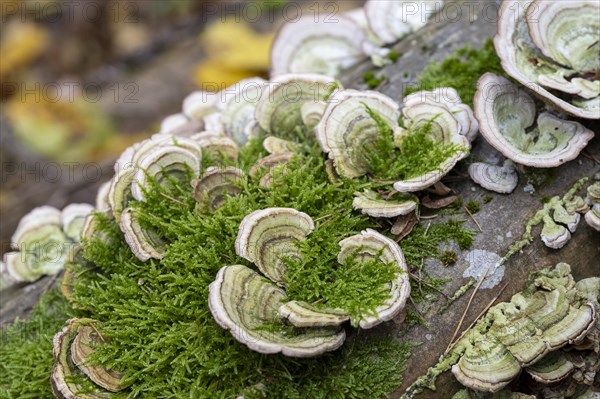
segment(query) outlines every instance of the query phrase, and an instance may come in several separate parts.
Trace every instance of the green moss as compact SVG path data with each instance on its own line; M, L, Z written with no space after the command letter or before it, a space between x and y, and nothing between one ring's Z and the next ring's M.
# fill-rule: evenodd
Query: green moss
M440 259L445 267L447 267L453 264L458 260L458 256L456 252L451 250L446 250L444 251L443 251L440 257Z
M474 200L470 200L465 206L465 207L471 214L475 214L479 212L481 208L480 204L476 201Z
M472 107L472 102L476 89L476 84L480 76L486 72L492 72L502 76L506 76L500 65L500 61L496 54L491 38L485 43L481 49L477 50L467 47L460 48L440 63L432 63L428 65L420 76L417 85L408 87L405 91L405 95L422 90L432 90L441 87L452 87L456 89L464 103Z
M19 320L1 329L0 362L0 397L5 398L34 399L53 398L49 382L50 372L53 364L52 349L52 336L63 327L64 322L71 313L68 304L60 292L52 290L47 293L35 307L27 320Z
M384 180L405 180L420 176L432 171L439 170L438 166L447 159L466 149L453 143L449 144L440 144L431 139L430 135L432 127L432 121L418 125L407 132L397 147L394 141L394 134L392 129L382 117L365 105L368 113L376 123L380 131L380 136L371 146L366 147L366 157L370 167L370 173L374 178Z
M335 263L340 240L370 227L383 231L389 229L388 221L371 219L352 210L353 193L373 186L367 179L340 180L335 185L328 182L321 151L313 145L305 156L296 156L288 166L288 173L277 177L271 190L257 185L258 176L241 181L242 195L230 198L213 214L197 215L190 185L174 184L166 188L155 187L146 193L147 202L132 204L139 212L141 225L156 231L169 243L164 259L141 262L133 256L115 221L99 214L99 230L106 238L85 243L84 256L98 271L91 271L88 265L75 265L74 301L79 311L63 310L51 313L60 306L42 304L27 326L46 320L31 336L21 337L21 323L8 328L2 348L2 388L8 397L50 398L49 373L52 365L51 338L71 315L96 318L102 322L102 334L111 340L94 354L92 361L125 372L125 384L132 384L120 397L196 398L229 398L243 395L247 398L354 398L379 397L388 394L400 385L410 345L391 338L380 339L366 338L349 331L350 338L340 350L315 359L292 359L277 355L262 355L248 349L215 323L207 305L208 286L221 266L239 263L255 267L235 254L234 243L242 217L255 210L277 206L292 207L307 213L315 220L315 230L300 247L303 257L302 262L290 263L289 295L318 303L348 307L357 314L368 311L387 294L381 290L382 282L390 278L391 266L374 262L363 264L351 261L341 266ZM439 243L455 241L463 248L471 244L473 232L464 229L461 222L451 221L417 227L400 243L411 268L418 268L426 257L440 258ZM263 153L260 140L253 140L241 152L239 166L247 170ZM414 297L417 301L431 293L431 287L442 288L445 282L420 273L427 286L415 286ZM223 161L206 158L203 166Z
M363 76L363 80L367 85L369 89L374 89L380 85L385 79L385 76L382 75L378 77L372 72L366 72Z
M485 195L483 200L485 205L489 203L493 200L493 196L489 195Z
M391 50L387 56L387 58L393 62L394 64L402 55L402 54L395 50Z

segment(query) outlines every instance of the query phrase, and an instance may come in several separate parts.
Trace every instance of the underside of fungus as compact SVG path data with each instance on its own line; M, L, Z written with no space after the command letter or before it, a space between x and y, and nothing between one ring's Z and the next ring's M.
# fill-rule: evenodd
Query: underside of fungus
M290 208L270 208L253 212L245 217L240 224L238 235L235 244L236 254L254 263L265 276L278 284L285 285L287 270L284 259L300 259L300 252L296 243L305 239L314 230L314 221L306 214Z
M95 347L104 343L104 339L95 325L97 321L89 319L69 319L65 327L53 337L53 353L55 361L51 376L52 392L57 399L96 399L112 397L111 392L119 392L124 388L121 382L122 377L121 373L98 366L89 365L91 355L96 351Z
M257 352L269 354L280 353L286 356L295 357L313 357L339 348L345 340L345 330L337 328L320 328L294 329L294 333L289 333L281 322L277 311L286 297L285 291L270 281L247 267L239 265L223 267L218 273L214 282L209 285L209 307L217 323L223 328L229 330L235 339Z
M539 114L536 121L536 105L532 98L524 91L517 88L504 78L486 72L478 82L478 89L474 100L475 114L480 123L481 132L489 143L508 158L517 163L529 166L542 168L555 167L576 158L580 152L594 136L593 132L577 122L564 120L548 112L543 112Z
M365 39L365 35L362 29L351 19L338 14L335 18L335 23L329 22L324 18L315 18L311 16L306 16L297 21L284 24L277 35L271 49L271 77L276 77L285 74L292 74L312 73L335 76L342 70L350 67L365 57L362 50L362 46Z
M595 77L600 69L598 50L600 34L600 4L596 1L539 1L518 0L503 2L499 11L498 32L494 39L495 48L502 62L503 69L511 76L530 89L536 95L546 102L569 114L583 118L596 119L600 118L600 83Z

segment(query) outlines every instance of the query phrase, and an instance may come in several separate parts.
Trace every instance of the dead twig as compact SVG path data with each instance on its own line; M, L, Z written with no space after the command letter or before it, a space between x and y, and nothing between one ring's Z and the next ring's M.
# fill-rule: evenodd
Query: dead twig
M166 198L175 202L181 205L186 205L183 202L176 199L172 197L167 195L167 194L161 192L160 194Z
M600 160L595 157L595 156L591 154L586 151L582 151L581 154L585 157L591 160L600 165Z
M469 300L456 328L446 350L448 352L452 345L458 333L467 314L471 304L478 290L485 279L489 271L489 266L484 272L469 299Z
M473 215L466 206L462 206L477 226L480 232L484 232L483 231L480 225Z
M455 344L461 340L464 336L475 324L489 309L496 301L501 295L504 291L508 285L506 282L499 291L497 295L490 301L473 321L454 342L451 342L445 353L446 354Z
M448 295L434 286L426 281L423 280L418 276L412 273L410 273L410 277L411 277L417 280L423 284L434 290L439 293L445 297L449 300L450 298Z

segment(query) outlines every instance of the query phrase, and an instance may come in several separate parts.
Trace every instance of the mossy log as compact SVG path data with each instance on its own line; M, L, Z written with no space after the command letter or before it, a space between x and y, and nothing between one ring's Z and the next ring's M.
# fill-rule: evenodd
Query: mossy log
M503 256L511 244L523 234L527 222L542 205L542 198L564 194L581 177L591 177L600 171L600 165L591 157L581 155L577 159L552 170L526 172L551 177L536 186L537 190L533 195L523 190L527 182L523 172L518 188L510 195L493 194L476 185L469 179L464 166L459 166L448 180L448 185L457 191L464 203L473 200L481 204L481 210L473 216L482 230L475 238L473 247ZM440 61L457 48L467 45L478 48L496 32L497 3L492 0L479 2L450 2L434 20L419 32L406 38L394 47L400 56L396 62L377 71L377 76L382 75L386 78L376 89L400 102L406 86L413 85L417 77L432 60ZM600 235L582 222L569 243L561 250L548 249L537 236L531 244L513 256L506 264L506 269L502 283L490 289L480 289L472 302L463 324L464 330L497 294L503 285L508 284L497 301L508 300L513 294L524 288L528 275L533 271L552 266L561 261L571 264L574 277L578 279L600 274ZM403 385L397 389L393 397L398 397L417 378L433 365L444 352L467 304L470 291L440 315L438 311L444 304L443 300L430 304L418 304L427 325L408 328L390 322L369 333L376 334L393 330L400 339L422 344L416 347L408 363ZM55 280L49 276L34 284L4 292L0 312L0 326L26 314L42 294ZM452 247L458 254L458 262L453 266L445 267L438 261L425 263L424 269L435 277L449 277L453 280L444 289L450 294L467 282L462 276L469 263L466 253ZM342 81L346 87L368 89L363 80L364 73L374 69L371 62L366 61L344 74ZM438 387L443 388L443 393L427 391L418 397L425 399L430 398L448 397L460 387L451 373L445 373L438 381ZM481 137L474 142L473 157L479 159L501 158ZM586 152L600 159L600 138L596 137L588 146ZM598 123L583 122L598 134ZM467 220L467 226L477 230L474 220ZM93 201L93 190L89 190L89 202ZM432 305L425 313L422 305ZM73 187L65 187L65 194ZM182 90L181 99L186 94Z

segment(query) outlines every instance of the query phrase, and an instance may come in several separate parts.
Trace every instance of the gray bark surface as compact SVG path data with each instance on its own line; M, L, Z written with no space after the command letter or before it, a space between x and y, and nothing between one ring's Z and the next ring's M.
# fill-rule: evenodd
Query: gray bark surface
M493 1L449 3L439 17L419 32L401 41L394 47L402 55L397 62L378 71L387 78L377 90L400 102L404 91L432 60L442 60L455 49L465 45L477 48L495 34L497 4ZM526 180L521 172L518 188L511 195L500 195L489 192L471 182L462 164L450 176L453 182L447 183L460 195L464 204L473 199L483 205L475 217L483 229L475 238L473 248L485 250L503 256L511 244L522 235L526 222L542 206L541 197L563 195L580 177L591 177L600 171L600 165L587 157L581 157L556 169L553 179L547 184L538 187L534 196L523 191ZM461 332L470 324L504 284L508 284L498 301L504 301L523 288L531 272L563 262L570 263L575 279L600 275L600 233L594 231L582 221L568 244L561 250L547 249L537 235L533 243L508 261L502 283L490 289L479 290L465 318ZM426 326L407 328L401 324L387 323L368 334L377 334L391 331L401 339L417 343L404 374L404 384L393 394L396 398L417 378L425 373L428 367L434 365L447 346L472 291L468 292L441 315L437 311L446 301L442 298L423 314L427 322ZM27 286L23 286L3 292L0 298L0 326L20 317L25 317L44 291L56 281L49 277ZM144 81L153 82L147 89L154 93L162 93L166 84L164 80L155 78L166 72L175 73L174 60L181 58L176 64L186 64L176 75L190 69L195 57L189 55L189 44L171 54L166 66L152 65L139 74L140 88ZM425 270L435 277L449 277L453 280L445 286L445 292L450 295L468 280L461 276L468 266L467 253L451 247L459 253L459 260L454 266L444 267L437 261L425 262ZM52 195L53 202L60 206L74 193L78 200L92 202L98 185L73 182ZM160 95L151 107L158 114L167 114L165 101L178 103L190 90L183 81L178 81L175 88L164 89L169 93L166 101ZM460 386L449 372L438 379L438 392L425 391L419 398L449 398ZM365 61L342 76L344 87L367 89L362 78L364 72L373 69L371 62ZM475 158L487 160L503 158L480 137L474 143L473 153ZM600 158L600 140L597 136L588 146L586 151ZM17 217L13 223L4 224L3 241L7 239L17 222ZM475 223L466 216L466 227L477 229ZM486 205L482 199L491 194L494 199ZM47 198L40 198L40 204L45 203ZM598 124L591 127L598 133ZM541 227L533 230L538 236ZM108 162L105 166L109 178Z

